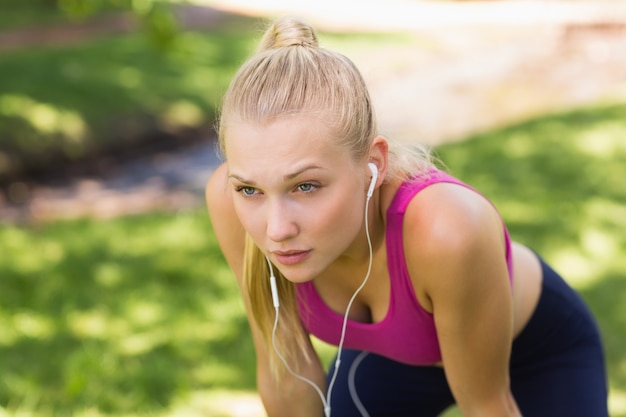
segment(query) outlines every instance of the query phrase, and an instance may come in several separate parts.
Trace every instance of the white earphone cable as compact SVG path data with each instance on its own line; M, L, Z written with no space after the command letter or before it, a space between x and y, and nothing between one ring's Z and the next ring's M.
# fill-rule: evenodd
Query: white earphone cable
M352 400L354 404L361 414L362 417L370 417L368 412L360 400L356 391L356 370L362 361L370 352L365 351L361 351L355 359L352 364L349 371L348 380L348 384L349 390Z
M354 301L367 282L371 273L373 258L373 249L369 230L368 211L370 198L368 195L365 208L365 228L369 252L368 270L364 279L351 298L347 306L344 316L340 341L338 347L337 358L335 362L335 368L330 382L328 388L326 400L327 404L331 403L332 388L333 388L341 361L341 355L343 348L350 309Z

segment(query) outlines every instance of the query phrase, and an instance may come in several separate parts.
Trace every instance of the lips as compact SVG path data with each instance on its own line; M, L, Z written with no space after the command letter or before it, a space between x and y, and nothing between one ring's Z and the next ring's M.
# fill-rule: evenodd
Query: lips
M287 251L273 251L272 253L276 261L284 265L293 265L301 262L308 258L311 252L310 250L291 250Z

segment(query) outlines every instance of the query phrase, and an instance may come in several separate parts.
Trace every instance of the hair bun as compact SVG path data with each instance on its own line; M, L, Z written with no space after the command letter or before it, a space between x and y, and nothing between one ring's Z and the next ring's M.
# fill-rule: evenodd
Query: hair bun
M317 35L313 27L299 19L289 17L285 17L277 20L267 29L260 43L259 51L296 46L312 47L314 48L318 47L318 40Z

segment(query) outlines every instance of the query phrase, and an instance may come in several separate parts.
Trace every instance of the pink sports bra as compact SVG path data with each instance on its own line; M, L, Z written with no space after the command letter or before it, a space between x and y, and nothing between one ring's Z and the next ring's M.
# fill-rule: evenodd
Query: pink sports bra
M409 202L422 190L430 185L443 182L457 184L476 191L443 171L433 170L428 173L402 184L398 190L387 212L386 242L388 270L390 275L390 300L388 312L382 321L374 323L362 323L348 319L344 348L362 350L381 355L399 362L412 365L432 365L442 360L433 315L422 308L417 299L407 268L404 252L402 234L403 218ZM343 320L343 316L330 309L321 298L315 288L313 282L297 284L298 303L301 319L305 328L309 332L325 342L335 345L339 344ZM506 259L511 287L513 278L511 244L508 231L503 224L506 247Z

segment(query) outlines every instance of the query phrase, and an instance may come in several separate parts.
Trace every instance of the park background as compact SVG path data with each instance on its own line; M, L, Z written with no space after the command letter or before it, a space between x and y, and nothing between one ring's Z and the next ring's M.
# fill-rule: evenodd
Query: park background
M302 16L319 28L322 45L343 52L360 66L371 88L383 134L402 140L431 144L452 173L483 191L500 208L514 238L538 250L578 289L596 315L605 341L609 375L611 416L626 417L626 3L621 1L512 1L460 2L395 0L339 1L222 0L185 2L157 2L150 0L0 0L0 416L170 416L257 417L263 415L254 386L254 354L236 285L218 249L203 204L203 185L219 160L214 150L213 129L221 96L238 66L252 53L268 18L286 14ZM317 343L326 361L333 349ZM445 416L460 415L452 409Z

